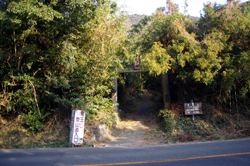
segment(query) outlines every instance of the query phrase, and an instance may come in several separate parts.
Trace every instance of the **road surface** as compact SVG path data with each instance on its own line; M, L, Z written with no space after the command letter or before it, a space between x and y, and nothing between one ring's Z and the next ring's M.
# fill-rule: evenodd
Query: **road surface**
M119 147L115 148L66 148L44 149L27 149L5 150L0 150L0 166L18 166L22 165L27 166L40 166L44 165L49 166L78 165L92 165L96 164L103 165L144 165L160 165L191 166L196 166L200 165L207 166L215 165L226 166L250 166L250 139L242 139L240 140L219 141L211 142L189 143L166 145L123 148Z

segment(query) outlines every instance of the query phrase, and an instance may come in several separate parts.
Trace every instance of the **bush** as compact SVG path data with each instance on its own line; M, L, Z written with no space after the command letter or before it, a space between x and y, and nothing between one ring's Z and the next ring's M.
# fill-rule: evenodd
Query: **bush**
M163 118L164 124L164 129L167 133L171 135L173 134L173 130L176 126L177 120L176 122L176 117L172 110L164 109L166 110L160 110L159 114L158 116L162 118Z

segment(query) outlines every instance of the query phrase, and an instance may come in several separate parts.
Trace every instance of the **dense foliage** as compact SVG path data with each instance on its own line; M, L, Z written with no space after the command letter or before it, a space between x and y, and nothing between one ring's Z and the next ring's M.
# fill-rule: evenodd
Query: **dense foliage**
M124 18L122 14L118 14L116 3L108 0L20 0L11 1L7 0L0 3L0 22L1 26L0 35L0 81L1 86L0 97L0 114L10 119L12 119L19 115L23 117L24 124L31 130L35 131L43 129L43 122L49 120L53 117L61 119L70 116L71 109L82 107L87 111L87 120L105 120L105 118L113 119L113 108L111 95L113 80L117 75L116 67L120 64L113 61L119 61L120 54L123 50L123 44L126 36L124 29ZM97 114L102 112L103 116L102 119L98 119Z
M228 5L207 4L200 19L194 22L190 20L190 17L179 13L178 7L168 0L166 8L158 8L152 16L146 16L127 33L125 27L125 17L118 10L115 2L107 0L6 0L0 2L0 105L0 115L11 120L21 115L24 124L30 131L37 131L43 129L44 122L54 119L62 119L70 117L71 108L83 107L87 112L87 121L98 121L109 125L113 125L114 116L112 100L112 93L113 79L118 77L118 68L123 69L120 60L124 59L126 63L140 56L142 63L142 67L149 68L150 74L155 75L168 73L171 87L171 99L186 102L192 99L212 104L225 110L230 110L230 114L241 112L249 116L250 112L250 20L250 4L246 3L240 6L235 2Z
M188 102L193 99L212 104L217 106L226 110L235 110L235 114L240 110L249 115L250 103L249 97L250 87L250 47L249 49L250 30L249 3L240 6L235 2L231 2L227 5L208 4L204 6L204 11L199 20L194 23L189 16L178 13L178 7L168 0L166 8L157 9L154 15L143 19L130 31L129 41L137 41L130 46L130 50L133 50L135 54L140 54L144 67L149 67L150 73L160 75L158 74L169 73L172 88L175 92L172 91L172 98L179 101Z

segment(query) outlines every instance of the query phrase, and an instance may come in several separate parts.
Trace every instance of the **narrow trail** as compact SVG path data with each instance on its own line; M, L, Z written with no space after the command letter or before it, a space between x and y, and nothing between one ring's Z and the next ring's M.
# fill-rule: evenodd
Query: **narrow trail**
M152 111L153 110L151 101L152 95L148 95L143 97L143 99L140 104L136 111L133 113L128 114L126 118L118 124L112 133L113 139L109 142L105 143L105 147L125 147L140 146L149 145L149 144L153 145L158 144L157 141L155 141L150 138L149 138L152 132L158 128L158 125L156 124L156 120L151 117Z

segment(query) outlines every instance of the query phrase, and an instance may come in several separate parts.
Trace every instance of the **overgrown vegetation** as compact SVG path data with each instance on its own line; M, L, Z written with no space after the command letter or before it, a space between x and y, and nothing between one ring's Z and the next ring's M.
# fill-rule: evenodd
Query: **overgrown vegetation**
M183 131L191 131L182 137L200 136L205 138L213 133L218 137L218 131L233 130L242 130L249 125L245 120L249 120L250 112L250 26L250 6L249 2L239 6L236 1L231 1L226 5L208 3L204 7L204 13L199 20L192 22L190 17L179 13L178 8L169 0L166 8L158 8L153 16L146 16L137 24L132 26L132 30L126 33L125 24L126 17L118 10L116 3L110 0L56 0L52 1L46 0L7 0L0 3L0 111L1 148L29 147L48 147L52 142L57 142L55 146L67 146L68 128L67 124L71 114L72 109L80 107L86 111L86 138L93 135L95 126L100 123L106 124L111 128L115 125L116 114L113 110L112 96L113 90L113 79L118 78L119 69L123 70L123 66L138 58L141 59L141 68L148 68L153 76L168 73L170 82L171 98L173 102L187 102L191 100L204 102L205 113L193 124L189 119L173 114L170 108L162 111L160 115L163 119L166 131L171 135ZM144 80L136 75L133 83L135 88L130 91L139 91ZM45 140L50 134L53 138ZM35 141L44 143L31 143ZM120 64L122 59L124 64ZM191 125L183 125L187 123Z
M182 113L178 114L170 108L166 108L160 112L159 116L162 120L164 128L168 135L166 139L171 139L176 141L209 140L219 139L223 137L230 138L248 136L249 125L250 93L250 58L249 39L250 31L249 2L241 5L234 1L228 1L228 4L224 5L208 3L204 6L204 13L199 20L194 22L190 20L190 17L179 13L178 8L172 1L168 0L166 8L159 8L153 16L145 17L131 30L128 39L132 44L128 46L135 56L140 55L143 68L149 68L150 75L158 75L168 73L171 98L174 105L180 101L183 109L183 103L191 100L203 102L204 106L204 115L198 117L194 123Z
M117 77L117 67L123 68L119 62L123 57L124 43L126 35L124 28L124 17L122 13L119 14L115 3L108 0L64 1L60 0L51 1L43 0L44 1L37 0L33 1L27 0L7 1L1 1L0 8L0 21L1 27L0 36L0 82L1 86L0 97L0 111L1 117L10 121L19 116L22 116L22 125L30 132L34 134L45 131L47 122L56 119L56 121L61 122L70 117L72 109L82 107L86 112L86 124L94 122L103 123L113 126L114 117L113 106L111 98L112 93L113 79ZM7 124L1 124L2 127Z
M191 117L185 117L183 113L183 103L173 103L168 109L160 110L159 117L162 122L162 129L167 133L166 137L164 141L173 143L174 142L204 141L211 140L227 139L242 138L250 136L250 120L243 115L240 117L240 121L238 121L236 116L230 116L230 114L218 110L213 106L205 104L203 107L204 114L202 115L195 116L195 121L191 121Z
M2 149L19 148L43 148L64 147L71 147L71 145L68 140L69 128L69 120L66 120L60 123L55 119L51 119L51 121L44 124L42 125L44 126L42 131L36 133L27 131L27 127L23 126L23 118L19 115L17 118L11 121L9 125L3 126L1 126L0 141L0 148Z
M179 13L175 5L169 0L167 9L157 10L156 15L142 19L139 24L134 26L128 39L134 45L130 45L130 50L141 56L142 62L142 66L147 67L152 75L157 75L165 73L169 74L170 80L172 85L176 90L173 95L175 100L183 102L188 102L191 100L197 100L214 105L221 111L234 110L239 110L235 113L245 113L249 110L250 70L250 51L249 47L250 19L248 14L250 9L249 4L239 7L236 2L230 3L232 5L220 5L208 3L204 9L204 13L198 22L194 24L189 17ZM245 108L240 109L241 105Z
M157 76L158 77L151 76L148 72L145 72L141 73L124 73L120 74L118 95L119 103L119 108L126 113L132 113L137 111L140 102L143 101L143 96L145 96L152 95L158 106L155 110L158 110L163 107L161 81L161 77Z

